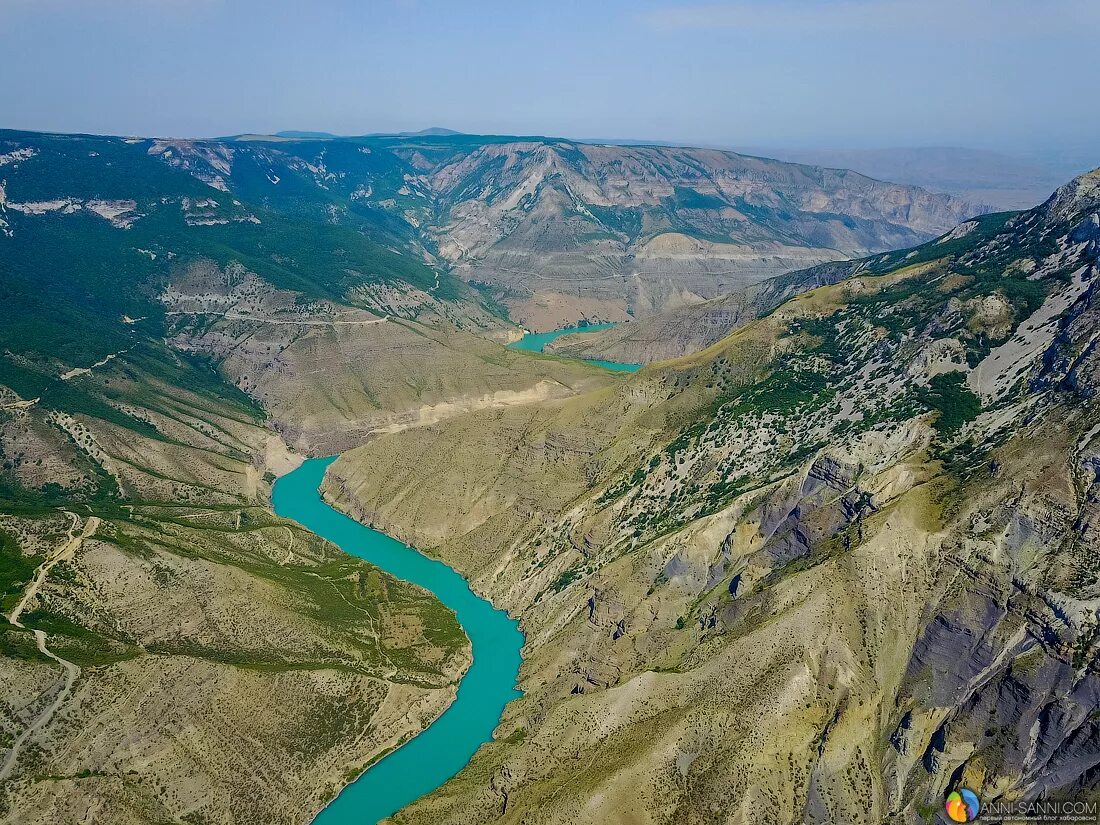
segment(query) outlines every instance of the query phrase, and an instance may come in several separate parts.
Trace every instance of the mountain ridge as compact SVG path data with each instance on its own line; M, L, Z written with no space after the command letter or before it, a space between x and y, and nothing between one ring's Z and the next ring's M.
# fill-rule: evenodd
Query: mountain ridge
M500 300L527 326L540 331L581 319L621 321L714 296L722 291L806 264L926 239L978 210L915 188L877 182L854 173L787 164L720 151L653 147L615 147L542 140L514 143L496 141L468 148L440 142L395 147L451 205L431 230L442 256L465 281L485 281L503 291Z
M742 630L740 606L799 599L785 583L802 563L833 571L829 530L859 511L849 454L818 455L811 426L829 425L820 375L850 369L837 353L866 358L868 342L895 349L901 331L940 310L912 302L941 293L918 278L1005 234L981 223L901 265L884 252L883 271L807 292L703 352L629 376L503 348L519 331L499 307L499 288L454 277L424 224L478 213L477 194L488 186L508 200L543 159L549 248L582 261L591 238L562 246L561 226L586 227L592 219L559 209L583 158L608 152L442 137L248 144L27 135L0 133L0 249L5 265L0 321L0 540L5 606L11 605L74 523L57 508L100 519L73 559L59 563L6 636L2 668L35 703L0 707L0 738L13 742L65 686L34 642L34 630L81 672L71 696L19 755L0 799L5 814L42 822L73 820L94 797L117 819L244 815L260 821L307 817L365 764L439 715L467 661L462 635L423 595L333 553L264 509L272 479L297 460L287 444L308 455L359 447L335 465L326 491L333 501L462 566L481 561L473 584L525 615L532 645L522 701L505 718L507 740L495 741L452 786L460 818L484 822L507 796L516 817L562 789L556 769L539 754L585 753L593 731L574 710L605 720L616 737L603 762L635 775L621 754L637 751L668 782L663 806L687 778L707 798L724 796L698 777L745 775L713 760L709 739L696 737L676 768L659 762L631 720L601 702L621 687L651 698L675 719L668 736L713 724L674 697L693 697L702 712L728 695L775 699L757 684L729 682L734 653L708 656ZM963 310L945 315L959 339L920 350L921 376L980 353L971 394L1002 393L1006 367L1034 355L1037 338L1021 349L1003 334L1051 290L1064 301L1090 283L1080 275L1028 279L1020 264L996 281L981 258L948 282ZM890 431L859 424L857 454L884 465L860 488L920 527L939 506L915 480L939 477L920 451L937 440L932 408L964 420L972 403L953 382L914 386L892 373L917 421L899 421L857 397ZM637 234L679 219L689 231L734 218L681 190L667 170L627 181L647 198ZM817 313L881 321L859 346L837 347ZM744 233L797 232L817 219L761 208ZM803 502L808 522L763 531L778 543L761 549L748 504L785 525L789 502ZM870 190L830 197L871 197L867 209L908 211L903 189L860 183ZM1050 355L1067 365L1053 384L1087 387L1088 370L1070 347ZM1088 181L1056 200L1066 221L1092 202ZM1024 224L1037 266L1051 258L1041 226ZM664 254L693 255L703 240L683 234ZM1093 243L1088 222L1067 229L1077 247ZM121 695L150 696L180 711L121 700ZM806 719L838 708L824 691ZM756 171L802 176L806 169L765 165ZM836 639L821 637L820 648L856 656ZM914 716L914 744L936 719ZM279 778L262 794L256 788L274 764ZM1075 623L1064 639L1089 654ZM583 804L566 792L562 810L578 814ZM614 156L663 163L649 151ZM941 662L940 642L927 640L930 660ZM756 407L771 410L773 419L745 418ZM248 746L218 751L219 736ZM430 796L409 817L441 804ZM852 217L854 235L875 227ZM750 599L731 608L722 592ZM433 185L457 195L438 201ZM843 614L844 638L857 631Z
M471 326L509 328L502 314L529 328L550 329L583 320L621 320L711 298L737 285L818 261L905 245L931 237L976 210L963 202L841 171L817 169L711 150L593 146L554 139L444 135L230 141L49 135L9 131L1 133L6 185L0 221L22 221L25 233L66 213L100 214L139 235L156 233L140 246L150 250L166 231L171 243L213 254L203 236L217 236L217 228L185 232L168 226L165 203L154 203L149 188L140 207L127 187L110 183L124 168L158 184L158 196L178 204L183 193L206 205L186 218L189 228L237 223L239 231L218 242L222 248L245 240L275 246L307 226L327 237L328 248L356 247L354 266L343 265L305 236L294 239L294 251L309 252L311 272L300 273L296 289L328 281L328 296L348 300L347 289L356 280L403 280L423 293L421 302L441 297L453 305L441 314L468 317ZM47 159L83 187L82 194L46 169ZM264 268L282 278L284 266L269 254ZM170 175L159 165L184 173L199 185ZM280 259L294 259L289 250L278 250Z
M350 513L420 543L474 576L474 586L518 612L529 642L519 700L506 710L498 737L452 782L397 816L400 822L602 822L626 812L645 822L704 822L721 810L728 822L840 821L869 805L872 818L919 822L960 782L986 800L1097 799L1095 697L1100 694L1094 495L1099 426L1096 281L1100 252L1099 169L1059 189L1043 206L914 249L850 277L797 295L701 352L645 368L621 385L493 416L475 414L407 435L385 436L340 458L328 482L328 495ZM442 489L464 491L456 502L441 496ZM469 485L470 478L496 479L489 487Z
M629 322L609 329L595 332L579 332L564 336L550 343L546 351L568 357L604 359L633 363L653 363L697 352L719 341L737 328L774 309L786 299L810 289L838 282L864 272L881 272L904 261L910 254L918 254L919 247L899 250L870 258L826 263L802 270L797 270L735 290L721 297ZM937 244L947 244L976 230L984 231L989 227L999 227L1017 212L989 213L962 224L935 240Z

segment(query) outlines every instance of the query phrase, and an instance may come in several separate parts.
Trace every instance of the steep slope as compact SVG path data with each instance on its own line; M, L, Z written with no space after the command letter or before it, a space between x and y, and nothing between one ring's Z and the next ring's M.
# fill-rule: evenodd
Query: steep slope
M76 368L88 365L124 348L133 331L133 319L141 319L147 331L162 327L163 309L158 298L174 267L205 259L224 267L236 261L274 286L311 298L352 303L368 311L499 332L508 327L470 288L433 266L409 225L380 208L355 206L354 192L341 199L335 183L325 179L324 167L281 157L270 161L260 148L249 154L216 144L38 134L0 131L0 260L4 261L0 313L0 349L18 353L30 346ZM378 188L400 174L398 159L376 159L356 151L358 181L373 181Z
M423 218L428 234L459 277L496 286L514 317L533 329L550 329L582 318L620 320L710 298L741 285L816 262L910 245L938 234L980 209L949 197L869 179L854 173L802 166L712 150L654 147L603 146L544 139L483 141L461 138L393 142L390 148L420 172L439 203L438 215Z
M0 816L11 822L76 823L93 816L111 822L242 821L299 823L313 815L350 777L406 737L416 734L449 703L469 659L468 645L453 616L427 595L340 553L301 529L271 515L265 505L272 477L295 463L251 401L211 375L208 367L140 339L114 360L64 380L27 369L13 373L20 390L0 386L0 601L5 619L0 624Z
M863 274L884 274L925 252L913 249L906 249L863 259L833 262L791 272L737 289L716 299L667 311L596 332L566 335L550 343L545 351L573 358L602 359L632 363L651 363L697 352L717 342L739 327L772 310L788 298L814 288ZM939 256L949 254L959 238L970 235L969 243L973 243L975 232L984 235L998 232L1012 213L995 213L974 218L938 238L928 254Z
M351 512L428 547L473 576L477 587L521 615L528 642L519 700L508 708L499 736L453 781L397 818L409 822L637 823L922 821L959 782L988 799L1097 798L1098 563L1092 530L1100 412L1096 405L1096 280L1100 241L1100 170L1064 186L1043 206L991 225L965 225L947 241L911 250L899 266L810 290L699 354L638 372L629 382L570 399L460 417L416 433L381 437L335 463L328 493Z
M145 344L167 358L161 341L208 359L244 391L259 399L275 425L304 450L332 451L360 442L376 429L432 420L455 410L572 392L575 385L604 379L597 370L509 352L483 338L507 341L519 334L492 303L437 266L399 209L426 201L403 161L381 146L321 141L238 142L149 140L0 132L0 262L0 382L25 398L79 393L69 380Z
M300 294L279 290L238 265L220 269L205 261L177 269L161 297L167 314L169 340L177 349L213 358L226 378L262 403L272 424L295 449L308 454L331 454L362 443L374 434L429 423L477 408L496 407L569 395L617 380L611 374L579 363L533 357L440 322L433 326L398 317L378 315L332 302L305 300Z
M605 371L516 352L461 328L507 339L510 329L473 290L408 254L417 241L375 217L325 226L313 195L249 202L228 190L234 175L212 180L193 158L211 147L168 148L149 141L3 133L0 161L0 453L0 819L22 822L77 823L93 816L113 822L303 822L379 755L426 727L448 704L469 661L469 647L453 615L428 595L341 553L267 510L270 483L298 461L276 429L303 452L324 453L360 442L377 430L408 428L463 411L552 397L621 380Z
M861 261L842 261L824 264L774 277L735 289L719 298L666 311L593 332L580 332L562 336L549 343L544 351L565 357L648 364L679 357L703 350L797 294L850 277Z

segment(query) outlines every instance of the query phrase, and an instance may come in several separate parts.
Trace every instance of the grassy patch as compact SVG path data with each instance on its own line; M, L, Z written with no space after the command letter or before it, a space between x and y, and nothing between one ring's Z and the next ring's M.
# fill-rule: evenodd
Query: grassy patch
M45 631L49 635L48 645L52 652L82 667L105 665L133 658L141 654L141 650L135 646L92 630L64 616L41 608L23 614L22 622L29 628Z

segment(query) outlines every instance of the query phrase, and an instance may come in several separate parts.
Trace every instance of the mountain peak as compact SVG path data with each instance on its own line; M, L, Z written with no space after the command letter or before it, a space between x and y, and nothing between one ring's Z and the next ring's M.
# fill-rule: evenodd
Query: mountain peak
M1052 222L1073 222L1092 213L1100 212L1100 167L1078 176L1055 191L1045 206Z

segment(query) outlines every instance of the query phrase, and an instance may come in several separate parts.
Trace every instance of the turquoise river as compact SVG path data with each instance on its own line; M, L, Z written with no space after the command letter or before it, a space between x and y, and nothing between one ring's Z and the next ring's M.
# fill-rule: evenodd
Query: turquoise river
M580 332L593 332L611 328L618 325L614 323L601 323L584 326L560 329L544 333L527 333L521 340L508 344L509 348L542 353L547 344L564 335ZM635 364L598 360L591 360L585 359L588 363L611 370L623 372L636 372L641 368L642 364Z
M310 459L275 483L272 496L275 513L298 523L344 550L400 578L429 590L456 615L472 645L473 662L460 684L455 701L425 730L371 766L316 817L315 825L372 825L446 782L466 765L480 745L490 740L507 702L520 695L516 687L524 638L515 621L472 592L467 582L453 569L382 533L366 527L326 504L318 491L326 470L336 457Z

